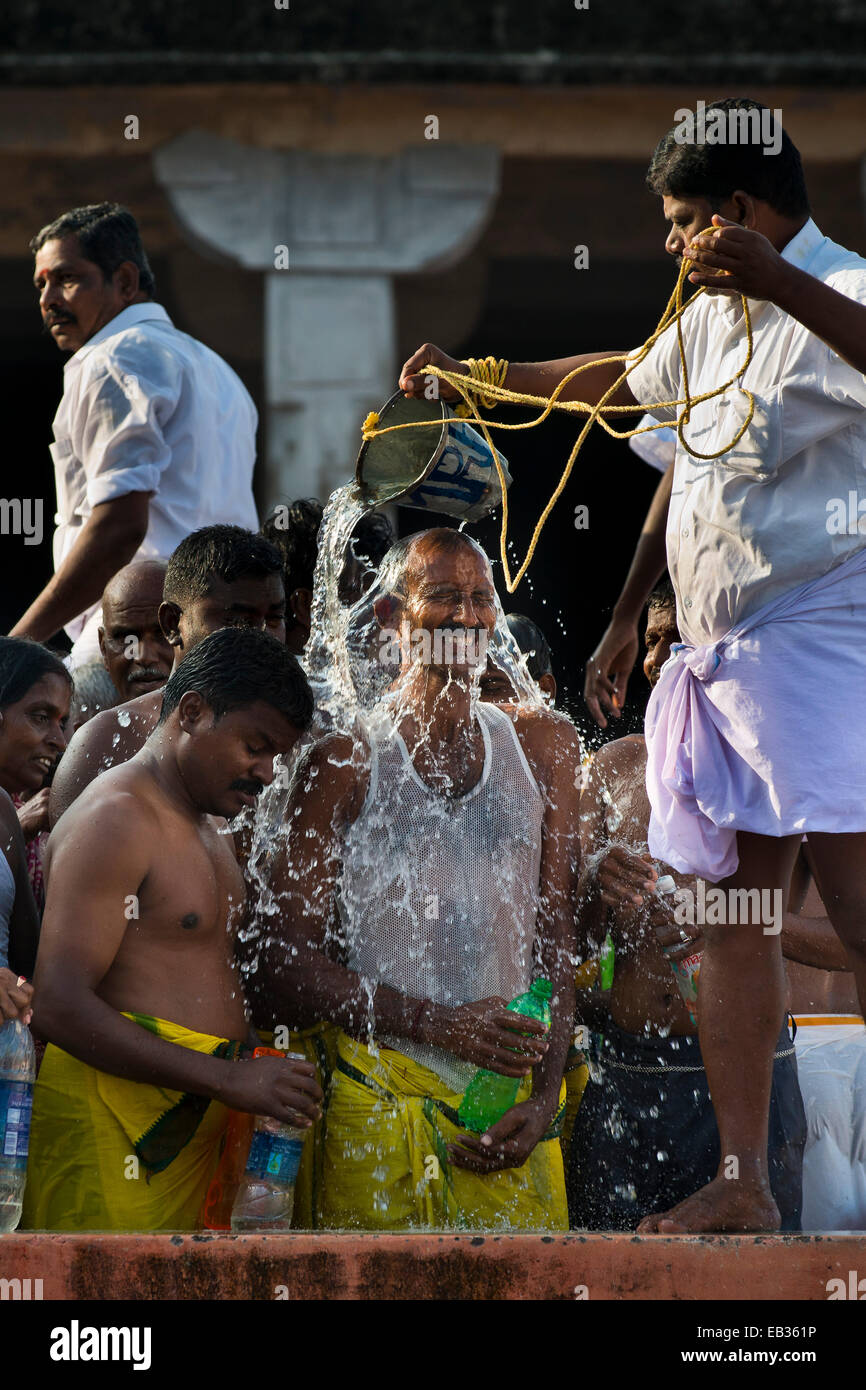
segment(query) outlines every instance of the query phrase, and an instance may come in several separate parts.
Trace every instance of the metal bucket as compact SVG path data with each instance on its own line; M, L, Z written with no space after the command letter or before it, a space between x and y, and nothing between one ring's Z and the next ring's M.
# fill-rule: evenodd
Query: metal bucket
M356 481L373 504L396 502L403 506L441 513L473 522L486 516L501 504L501 489L494 458L485 440L467 421L458 417L442 400L408 399L398 390L379 411L379 428L428 419L441 424L384 434L364 442L357 460ZM499 455L507 487L512 483L505 458Z

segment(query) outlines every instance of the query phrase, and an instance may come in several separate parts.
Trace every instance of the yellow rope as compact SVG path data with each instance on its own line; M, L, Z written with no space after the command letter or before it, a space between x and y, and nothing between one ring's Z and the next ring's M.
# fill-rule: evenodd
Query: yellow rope
M704 454L691 447L683 434L693 406L721 395L742 378L753 357L753 335L747 299L741 295L747 338L746 360L734 376L715 389L698 396L691 396L681 320L685 311L705 290L701 287L683 304L683 285L693 262L684 256L677 282L656 329L596 404L580 401L561 401L561 392L580 374L607 361L627 361L631 354L622 354L582 364L567 374L547 398L511 391L495 378L505 378L501 363L481 377L485 392L478 391L478 376L486 370L472 358L473 378L429 364L422 371L446 381L462 395L465 409L460 412L481 431L491 451L499 478L502 500L500 547L503 573L508 593L514 593L533 559L541 531L568 482L579 453L592 425L597 422L612 437L623 440L666 426L664 421L622 432L615 430L603 416L636 411L636 406L617 406L608 404L634 368L642 362L661 334L676 322L683 387L683 399L645 404L640 408L649 413L662 408L681 409L675 426L681 446L693 457L708 461L722 456L740 441L753 420L755 405L753 394L741 384L739 388L750 402L745 421L729 443L713 453ZM526 556L512 580L507 554L508 494L501 460L489 432L489 427L510 430L532 429L543 422L554 408L570 413L586 413L588 417L579 434L560 479L535 528ZM539 407L541 412L534 420L510 424L483 420L477 411L476 393L487 410L500 403ZM441 427L441 420L413 421L378 429L378 415L373 411L365 420L362 432L365 441L396 429ZM717 231L712 226L699 235ZM492 364L496 359L481 359Z

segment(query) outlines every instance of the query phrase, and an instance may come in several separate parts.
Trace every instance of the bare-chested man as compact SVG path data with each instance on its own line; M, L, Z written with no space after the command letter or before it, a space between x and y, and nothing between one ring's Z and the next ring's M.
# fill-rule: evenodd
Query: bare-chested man
M656 932L659 928L668 947L684 934L675 956L679 959L700 950L699 927L689 931L673 922L672 906L657 899L654 889L657 872L646 850L650 811L645 782L646 744L639 734L604 745L594 757L581 799L582 905L580 929L584 954L592 954L608 930L614 944L615 968L607 1018L584 1017L591 1028L591 1080L584 1093L572 1135L568 1184L571 1226L587 1229L634 1230L642 1219L683 1199L701 1180L710 1181L720 1164L719 1137L695 1025L682 998ZM771 1185L785 1230L800 1230L805 1122L793 1045L784 1020L780 1016L770 1100L768 1162ZM678 636L674 590L665 579L653 591L647 612L645 674L654 686ZM665 865L680 887L695 891L695 878L677 874ZM785 913L777 924L783 932L791 916Z
M312 718L312 695L299 665L282 644L264 633L224 630L206 637L174 672L165 689L159 726L139 753L88 788L51 834L47 899L36 972L36 1030L50 1042L35 1089L30 1158L23 1224L36 1229L129 1230L192 1229L217 1162L230 1108L264 1114L306 1129L318 1117L321 1094L309 1063L277 1059L235 1060L251 1036L234 959L234 938L245 903L245 888L230 836L214 817L232 817L273 779L273 758L291 748Z
M339 1054L329 1099L324 1169L323 1224L384 1230L465 1224L482 1227L563 1229L566 1223L561 1153L555 1135L565 1055L572 1032L574 898L579 740L569 720L539 705L501 710L477 699L475 661L496 623L496 598L489 561L473 540L450 529L433 529L397 543L383 562L374 609L384 633L400 634L394 683L382 703L358 718L355 736L332 734L306 754L287 814L287 844L282 872L277 869L270 885L285 905L283 937L262 951L269 978L266 1000L272 1021L298 1026L322 1017L340 1024ZM484 1135L472 1135L457 1122L462 1093L478 1067L526 1083L511 1108ZM552 982L552 1029L504 1010L508 1000L528 990L534 972Z
M266 539L236 526L216 525L200 529L183 540L168 561L158 621L175 654L174 670L207 634L225 627L263 628L282 642L285 636L285 602L281 555ZM51 786L50 816L53 825L96 776L135 755L158 724L163 690L157 689L95 716L74 736Z
M133 562L119 570L108 583L102 595L102 619L97 636L103 661L122 703L162 688L170 675L173 658L172 646L159 624L159 611L163 598L166 563L155 558Z

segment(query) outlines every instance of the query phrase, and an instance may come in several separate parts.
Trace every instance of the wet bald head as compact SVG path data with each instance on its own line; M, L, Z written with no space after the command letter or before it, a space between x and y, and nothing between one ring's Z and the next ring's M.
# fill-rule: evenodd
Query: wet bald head
M166 565L163 561L147 559L133 562L119 570L108 583L102 596L103 620L98 636L104 664L123 702L160 688L165 684L172 666L173 652L159 625L158 613L162 600Z
M470 537L464 533L448 527L437 527L413 534L395 543L389 550L382 561L379 586L382 592L405 598L410 590L440 557L447 563L448 557L472 558L475 568L484 572L492 584L492 572L489 560L482 548Z

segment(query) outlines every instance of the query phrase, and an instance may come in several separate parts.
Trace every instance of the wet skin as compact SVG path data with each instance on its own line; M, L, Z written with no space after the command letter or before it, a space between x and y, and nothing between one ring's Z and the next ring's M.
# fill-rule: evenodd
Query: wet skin
M139 751L156 727L162 703L161 688L112 709L101 712L76 732L55 778L51 791L50 812L52 825L94 779L104 771L128 760ZM206 595L189 603L183 612L174 603L163 603L160 608L160 625L175 653L175 665L208 634L224 627L254 627L270 632L281 641L285 639L285 605L283 583L278 574L262 578L244 577L229 584L214 577Z
M259 702L216 719L197 692L189 692L139 753L86 790L54 829L46 862L47 900L36 980L36 1027L45 1037L103 1071L224 1100L227 1104L306 1125L318 1117L321 1095L309 1064L275 1061L263 1069L227 1062L168 1043L121 1018L122 1011L148 1014L215 1037L247 1042L250 1034L234 954L235 936L245 902L244 883L223 821L254 801L253 790L271 783L274 757L291 750L300 732L267 703Z

